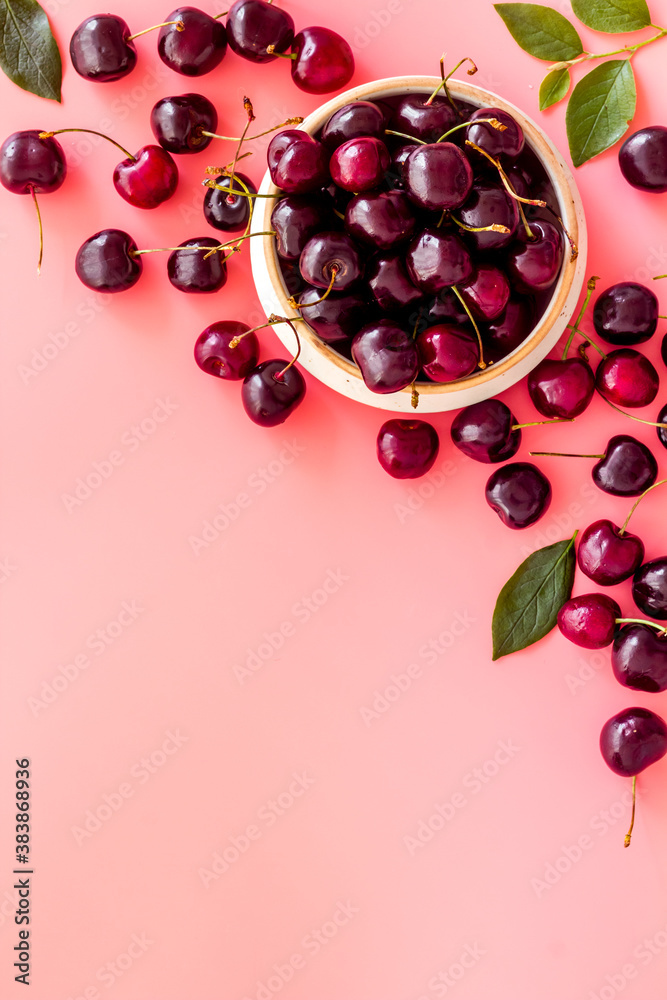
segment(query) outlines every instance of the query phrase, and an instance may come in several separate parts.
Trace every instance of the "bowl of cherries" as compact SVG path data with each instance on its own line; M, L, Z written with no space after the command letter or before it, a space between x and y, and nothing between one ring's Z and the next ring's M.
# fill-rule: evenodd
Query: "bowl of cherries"
M411 76L379 80L344 92L312 113L299 127L278 132L267 149L268 166L253 215L252 266L257 292L268 317L288 317L293 325L275 324L276 333L293 352L296 328L300 343L299 362L322 382L350 398L387 410L433 412L457 409L496 395L528 374L559 340L574 310L585 278L586 230L582 204L569 168L547 136L518 108L494 94L461 80Z

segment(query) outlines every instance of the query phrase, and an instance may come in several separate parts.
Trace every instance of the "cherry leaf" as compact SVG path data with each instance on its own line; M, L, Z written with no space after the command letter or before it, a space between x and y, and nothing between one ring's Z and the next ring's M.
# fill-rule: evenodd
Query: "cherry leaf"
M595 30L608 33L622 33L639 30L650 25L651 19L646 0L571 0L573 12L578 19L587 26Z
M36 0L0 0L0 66L7 76L21 88L38 96L61 102L62 67L60 53L44 10Z
M570 98L566 113L566 123L568 140L573 163L577 167L614 145L625 133L634 114L636 103L636 91L634 75L629 58L608 61L598 66L578 82Z
M575 58L583 53L583 46L576 29L563 15L549 7L543 5L526 3L501 3L493 5L503 20L515 41L526 51L537 58L551 62L563 61Z
M572 538L541 548L527 557L500 591L495 608L492 622L493 660L527 647L542 638L555 627L559 610L571 595L575 570L575 532Z
M568 67L564 67L559 69L554 69L547 74L540 85L539 96L539 106L540 110L544 110L561 101L567 94L569 90L571 81Z

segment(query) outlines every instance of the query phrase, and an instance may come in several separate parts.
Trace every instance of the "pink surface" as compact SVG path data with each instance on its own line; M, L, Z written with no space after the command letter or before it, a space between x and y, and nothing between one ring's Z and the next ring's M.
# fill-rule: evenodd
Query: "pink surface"
M31 931L33 1000L269 1000L428 1000L444 996L522 1000L664 1000L667 977L667 759L642 776L633 846L623 851L630 785L607 770L596 745L606 718L632 703L667 712L665 697L628 693L612 678L608 654L577 650L556 633L523 653L492 663L489 622L497 591L527 552L604 516L622 520L630 504L598 492L589 482L589 460L541 460L554 485L554 503L542 522L520 533L505 529L482 499L489 468L464 460L449 442L450 414L433 418L444 442L436 471L412 485L389 479L374 459L375 437L383 417L309 380L306 401L284 426L265 432L244 417L237 387L207 378L192 362L193 340L209 322L227 317L253 322L259 317L247 252L237 257L221 294L197 300L170 287L160 255L146 259L143 279L133 290L112 299L88 292L74 276L73 257L82 240L103 226L126 228L142 247L171 245L209 230L200 215L202 166L230 159L227 145L180 163L181 183L175 199L153 213L134 210L112 191L113 148L72 134L61 138L71 166L65 187L41 201L46 234L43 274L35 276L35 222L30 202L1 191L2 343L2 670L0 886L0 995L8 1000L26 995L15 981L13 760L30 757L34 821ZM440 52L476 58L479 82L524 107L565 150L563 109L536 111L542 65L517 49L487 0L436 5L426 0L338 0L337 4L291 3L296 24L327 22L355 43L358 82L401 73L436 73ZM199 89L219 107L221 131L242 127L241 97L251 95L260 124L310 112L320 101L295 89L282 62L256 67L230 54L213 74L192 82L163 68L150 35L137 41L141 62L130 78L104 87L85 83L66 65L63 107L31 97L0 78L3 135L20 128L102 127L132 150L151 140L148 113L159 96ZM641 195L623 183L613 151L576 171L591 233L588 272L601 275L600 289L624 278L643 280L667 270L666 199ZM629 432L654 447L665 476L667 463L652 428L628 424L598 400L576 425L527 431L519 458L531 449L598 450L612 433ZM635 127L664 122L665 42L636 57L639 97ZM652 558L665 552L664 497L654 493L632 522ZM75 25L95 10L88 0L45 3L64 53ZM164 5L115 2L134 30L165 19ZM505 395L520 420L537 416L522 384ZM667 0L650 0L655 23L667 21ZM257 182L265 169L258 152L246 168ZM584 39L600 52L609 40L581 29ZM658 361L664 323L645 353ZM629 612L630 587L612 591ZM274 335L265 333L265 357L277 350ZM594 589L578 574L575 594Z

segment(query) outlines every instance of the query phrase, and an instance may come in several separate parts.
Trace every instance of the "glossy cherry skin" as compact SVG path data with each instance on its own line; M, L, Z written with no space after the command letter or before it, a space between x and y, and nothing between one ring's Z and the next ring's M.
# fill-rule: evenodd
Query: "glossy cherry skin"
M359 281L363 273L364 264L353 240L346 234L334 231L326 231L313 236L305 246L300 258L300 268L302 276L309 284L325 289L329 287L334 267L337 269L333 287L335 291L344 291Z
M481 263L477 267L473 276L460 286L460 290L473 314L484 321L490 321L499 317L506 307L509 299L510 289L508 280L504 273L494 265Z
M141 256L132 256L132 252L138 249L136 243L126 232L116 229L107 229L98 232L83 243L77 252L75 263L75 270L81 281L88 287L96 291L113 293L127 290L135 284L141 275L143 268Z
M225 28L222 22L211 17L206 13L196 8L185 6L174 10L165 18L165 22L179 21L182 26L180 31L175 24L160 28L158 38L158 53L163 62L173 70L187 76L200 76L208 73L218 66L224 57L227 47L227 40Z
M452 324L439 324L422 330L416 339L417 348L422 369L429 378L438 383L446 383L470 375L477 367L479 360L479 346L475 334L468 329Z
M513 351L527 338L534 326L534 306L531 299L511 294L505 310L499 317L487 325L482 335L484 347L484 357L487 362L497 362L505 357Z
M470 405L461 410L454 419L451 428L451 436L454 444L467 456L477 461L488 464L502 462L512 457L519 449L522 435L520 429L513 429L517 422L515 417L506 405L499 400L493 398Z
M659 633L648 625L634 623L625 625L617 629L614 640L611 661L614 674L618 682L629 688L651 692L659 692L667 690L667 633Z
M321 133L321 140L328 149L333 150L349 140L369 136L384 140L385 136L385 120L384 115L380 107L372 102L359 100L345 105L330 116Z
M645 615L661 620L667 619L667 557L661 557L650 561L638 567L634 574L632 588L632 595L636 605Z
M658 426L656 430L658 438L663 447L667 448L667 426ZM667 424L667 403L657 415L656 422L660 424Z
M416 347L410 334L389 319L382 319L363 327L352 340L352 358L359 367L366 386L372 391L378 393L388 393L397 391L411 384L418 374L419 365Z
M303 28L295 37L291 49L296 58L291 61L291 73L293 81L300 89L308 93L321 94L340 89L348 83L353 76L355 65L352 50L344 38L330 29L319 26Z
M571 419L583 413L591 402L595 388L595 377L589 363L581 358L569 358L564 360L546 359L539 363L529 374L527 385L529 394L536 408L542 415L552 418Z
M440 211L458 208L467 200L473 186L473 173L469 162L461 149L452 143L445 142L426 145L418 145L407 155L403 167L403 182L409 198L419 207L433 211Z
M640 407L650 404L656 397L659 387L659 375L652 363L643 355L632 348L619 348L609 353L600 363L596 371L596 388L606 399L620 407Z
M563 242L560 232L551 223L544 220L531 220L530 227L535 239L530 241L524 233L520 235L515 245L509 248L507 256L507 267L510 277L520 289L531 291L539 290L543 291L551 287L558 277L563 257Z
M329 171L333 182L345 190L352 192L368 191L379 184L391 161L389 151L381 139L366 136L347 141L335 149L330 158Z
M662 758L667 752L667 725L661 717L649 710L638 707L632 707L619 712L605 723L602 729L600 739L600 747L603 758L612 771L621 776L628 777L634 776Z
M519 222L519 215L516 203L499 185L478 180L474 185L466 202L456 214L462 223L470 227L486 227L494 224L504 227L508 232L483 231L466 233L466 240L478 251L494 250L509 245L516 235Z
M395 107L390 120L390 128L421 140L427 143L434 143L459 121L456 113L446 98L438 95L431 104L427 104L428 95L410 94L400 100Z
M366 321L369 308L362 295L354 291L343 294L332 293L323 301L315 301L322 298L321 288L310 287L305 289L299 296L299 305L302 306L301 315L317 334L319 338L327 343L334 343L351 339Z
M197 365L208 374L227 380L238 380L243 378L257 366L259 354L259 342L255 332L244 336L250 329L245 323L234 321L220 321L209 325L199 336L195 344L194 355ZM236 346L232 348L230 344L237 337L241 338Z
M206 257L207 249L218 246L219 241L209 237L189 239L180 244L178 249L170 254L167 264L167 271L170 283L181 291L191 293L211 293L219 290L227 281L227 266L220 251ZM195 247L206 248L198 251Z
M241 231L245 229L249 219L251 210L251 199L245 196L245 188L252 193L256 193L256 188L252 181L245 175L236 173L234 179L226 175L219 175L214 178L215 183L227 191L216 188L208 188L204 197L203 208L205 220L213 227L219 230L232 233ZM239 194L232 194L226 193L230 188Z
M511 115L500 109L491 107L481 108L473 112L469 119L471 123L466 130L466 138L495 158L511 161L516 159L524 148L524 135L522 129ZM496 129L489 123L476 123L479 118L486 119L495 118L507 127L503 130Z
M86 79L97 82L110 82L124 77L134 69L137 59L137 54L134 42L129 40L131 32L126 22L115 14L98 14L84 20L75 30L70 41L69 51L73 67L78 74Z
M331 228L332 214L328 203L324 201L321 195L289 195L277 201L272 213L270 228L276 232L276 247L279 257L288 260L298 260L307 242L317 233Z
M577 554L577 562L582 572L600 586L610 586L631 577L644 558L644 544L638 536L626 531L621 536L620 528L607 519L601 519L588 526L580 537Z
M27 130L13 133L5 139L0 148L0 183L11 192L16 194L49 193L56 191L64 182L67 171L65 155L60 143L53 137L40 139L40 130Z
M391 313L422 300L423 293L413 285L408 275L402 255L398 254L381 254L373 259L369 264L366 271L366 282L377 304L382 311Z
M267 152L268 166L273 183L287 193L300 194L312 192L329 183L329 154L325 147L317 140L302 131L290 129L279 133L271 140Z
M506 526L513 529L522 529L531 525L541 518L551 503L552 492L550 482L542 472L532 463L518 462L504 465L493 473L487 482L485 490L485 498L491 509L495 511Z
M458 298L450 288L445 288L439 292L430 304L427 319L427 325L436 325L442 322L449 322L461 326L469 325L472 330L468 314Z
M653 193L664 193L667 189L667 128L663 126L650 126L634 133L624 142L619 152L619 166L626 181L637 189Z
M656 481L658 468L656 460L646 445L629 435L616 435L609 440L604 458L595 465L592 471L593 481L603 491L616 496L630 497L639 495Z
M393 418L385 422L380 429L377 439L377 455L382 468L391 476L398 479L410 479L422 476L431 469L437 457L439 449L439 437L434 427L426 421Z
M616 619L621 617L621 609L616 601L603 594L591 593L572 598L564 603L558 613L557 624L562 634L575 644L587 649L598 649L606 647L612 643L616 629Z
M152 209L157 207L173 195L178 184L178 169L170 154L159 145L149 145L141 148L137 153L134 160L125 159L116 166L113 176L113 183L116 190L127 202L136 207L144 209Z
M230 48L237 54L255 63L273 62L277 57L273 52L283 53L291 46L294 36L294 22L290 14L266 0L235 0L228 11L226 21L227 40ZM272 54L266 51L269 46L273 46Z
M611 286L599 295L595 304L593 316L594 327L599 337L616 346L631 346L645 342L653 336L657 327L659 308L657 298L654 293L643 285L633 282L623 282Z
M472 276L474 268L469 252L459 237L437 228L426 228L409 245L406 255L407 270L411 280L424 293L435 293L446 287L465 282Z
M203 131L216 133L218 123L218 114L213 104L204 96L194 93L162 98L156 103L151 111L150 122L153 133L160 146L171 154L193 154L206 149L212 140L210 136L202 135Z
M261 426L270 427L283 423L302 401L305 394L305 382L301 373L293 364L287 369L289 362L282 359L272 359L262 363L246 376L241 388L242 403L247 414L251 420Z
M387 250L408 239L413 235L417 223L412 207L404 192L397 189L386 191L373 191L354 196L348 203L345 212L345 229L355 239L378 249Z

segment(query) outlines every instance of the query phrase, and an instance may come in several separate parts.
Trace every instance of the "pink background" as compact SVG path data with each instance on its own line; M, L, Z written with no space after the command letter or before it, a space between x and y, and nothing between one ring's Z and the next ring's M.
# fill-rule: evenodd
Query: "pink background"
M46 234L43 274L35 277L36 226L30 201L1 191L2 441L2 674L0 742L0 994L9 1000L26 994L14 980L13 759L31 757L33 779L32 992L33 1000L268 1000L428 1000L443 996L524 1000L664 1000L667 977L667 759L642 776L633 846L623 851L630 785L607 770L598 752L598 732L608 716L633 703L667 713L665 698L625 692L612 677L608 654L580 651L555 633L527 651L492 663L489 621L498 590L528 552L606 515L620 524L630 505L591 486L589 460L540 460L554 487L553 505L541 523L520 533L504 528L482 498L489 468L466 460L449 443L450 414L434 417L443 445L435 471L411 485L387 478L375 460L375 435L385 415L339 397L310 378L305 402L285 425L266 432L242 413L238 386L207 378L192 362L193 340L214 319L258 320L248 252L234 259L228 284L216 297L185 296L169 286L163 256L152 255L136 288L116 297L97 296L79 284L72 265L79 243L101 227L124 227L142 247L166 246L210 232L200 213L202 167L230 159L228 144L184 161L177 197L153 213L134 210L112 191L113 147L71 134L61 138L71 164L66 186L41 201ZM323 20L354 42L358 83L400 73L437 73L439 55L475 57L479 82L526 109L565 151L564 107L540 115L536 96L544 65L519 50L487 0L435 4L419 0L341 0L325 7L305 0L288 5L298 26ZM295 89L283 62L257 67L229 54L216 72L192 82L162 67L150 35L137 41L140 61L132 77L104 87L85 83L66 64L62 107L26 94L0 78L3 136L19 128L102 127L132 151L151 140L148 112L159 97L198 89L218 105L221 130L238 133L247 92L263 125L312 110L320 101ZM628 188L612 151L576 172L591 232L588 272L601 275L600 289L627 277L642 281L667 270L666 201ZM602 451L611 433L631 433L653 447L665 476L667 463L652 428L629 424L597 400L576 425L526 431L519 459L533 449ZM665 43L643 50L635 60L639 94L635 128L665 121ZM640 508L633 523L651 558L665 553L664 498L658 492ZM96 8L87 0L45 3L65 57L73 28ZM166 17L162 3L117 0L112 7L137 30ZM521 420L537 419L524 385L504 397ZM80 504L65 500L96 469L107 474ZM618 40L580 30L597 52L617 47ZM246 167L256 182L263 176L262 146ZM655 23L667 21L667 0L650 0ZM662 325L646 352L660 367ZM267 330L263 357L285 353ZM625 583L612 592L631 613L630 587ZM574 593L594 589L578 574Z

